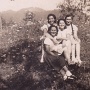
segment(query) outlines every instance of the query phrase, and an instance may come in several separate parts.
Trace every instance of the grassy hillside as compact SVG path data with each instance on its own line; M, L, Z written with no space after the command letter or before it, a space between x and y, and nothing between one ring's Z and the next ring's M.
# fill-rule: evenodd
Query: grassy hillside
M52 69L48 67L45 63L40 63L40 60L41 52L35 52L37 51L36 49L41 43L39 39L42 34L41 30L40 29L41 25L40 24L36 22L35 24L28 27L28 28L24 26L20 29L19 30L14 28L14 29L7 28L7 29L0 31L0 89L3 90L90 90L90 51L90 30L90 25L82 20L80 21L75 21L75 22L79 28L79 32L78 33L79 37L81 40L81 60L84 61L83 65L79 68L80 67L73 66L69 67L71 71L72 72L78 77L77 80L76 80L69 82L64 82L60 74L59 74Z

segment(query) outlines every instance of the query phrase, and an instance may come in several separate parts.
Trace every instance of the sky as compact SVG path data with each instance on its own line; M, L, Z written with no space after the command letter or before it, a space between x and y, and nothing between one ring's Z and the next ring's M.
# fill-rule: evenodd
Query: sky
M63 0L0 0L0 12L4 11L11 10L17 11L23 8L33 7L37 7L47 10L51 10L55 9L57 5L61 2L63 2Z

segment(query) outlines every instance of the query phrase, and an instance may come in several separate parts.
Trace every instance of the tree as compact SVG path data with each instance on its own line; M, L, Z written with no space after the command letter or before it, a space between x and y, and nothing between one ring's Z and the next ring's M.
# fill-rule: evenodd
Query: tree
M87 0L64 0L62 4L60 3L57 7L60 9L61 17L65 16L67 14L71 14L75 15L77 11L81 13L83 12L85 7L87 6L86 3Z
M14 25L14 21L12 17L9 19L8 26L10 26Z
M1 18L2 22L2 26L5 27L6 27L7 24L5 19L2 17Z
M0 30L2 30L2 20L0 16Z

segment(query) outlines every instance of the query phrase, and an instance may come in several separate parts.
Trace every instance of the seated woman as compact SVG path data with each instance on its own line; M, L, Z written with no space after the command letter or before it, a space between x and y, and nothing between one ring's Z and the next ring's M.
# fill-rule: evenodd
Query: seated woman
M45 38L46 37L52 38L51 39L54 43L58 43L57 40L52 37L50 37L52 36L47 33L48 29L48 26L49 28L52 24L53 25L57 26L56 21L56 16L53 14L49 14L47 17L48 23L43 25L41 28L42 32L43 30L43 36L39 39L42 40L42 54L40 62L42 62L40 63L44 62L43 57L44 53L43 46L43 41Z
M64 80L70 79L74 79L75 76L73 75L72 74L68 69L65 64L65 59L63 55L63 51L65 48L64 46L64 49L61 45L60 47L58 46L60 48L55 49L57 48L55 48L56 46L51 39L47 37L46 39L45 37L44 44L44 48L45 52L44 59L47 64L51 67L55 69L56 71L61 73L63 77ZM58 29L57 26L52 25L48 28L48 32L54 39L56 37L58 33Z
M43 46L43 39L47 37L51 39L52 40L55 45L56 43L56 48L57 46L57 44L61 42L58 42L56 38L54 38L49 34L47 33L48 29L48 26L49 28L52 24L53 25L57 26L56 20L56 16L53 14L49 14L47 17L48 23L49 24L45 25L42 27L41 28L44 34L43 35L41 39L42 39L42 53L41 60L39 61L44 62L43 57L44 53ZM64 53L66 58L69 64L70 64L70 60L69 55L67 50L65 48ZM62 28L63 25L63 29L65 28L65 22L64 25L63 24L58 27L61 27ZM64 31L65 34L62 34L65 36L67 34L65 33L66 31L67 30L61 30ZM66 38L60 37L62 40ZM68 50L70 50L69 47ZM61 21L61 20L60 19L60 21ZM60 31L60 30L59 29L59 31ZM59 44L59 46L60 46L60 45ZM69 44L69 46L70 46L70 45Z
M71 51L72 61L73 61L78 64L79 67L82 63L82 62L80 58L80 40L77 34L78 32L78 27L77 26L73 24L73 17L70 13L69 15L66 15L65 19L67 27L68 33L70 35L71 47Z
M69 41L70 37L68 34L66 26L65 21L64 19L59 19L57 25L58 23L58 31L59 29L58 34L56 38L57 41L61 42L63 47L67 47L66 51L65 49L64 52L64 53L66 60L67 58L68 64L73 64L75 63L70 60L71 44L71 43L70 39Z
M57 24L56 20L57 22L56 17L54 14L49 14L47 17L48 23L43 25L41 28L41 29L43 32L43 37L42 35L41 40L46 37L49 37L53 42L57 44L58 43L57 40L52 37L50 37L52 36L47 33L48 29L51 25L53 25L57 26Z
M70 48L71 43L67 34L66 26L65 21L64 19L59 19L58 22L58 26L57 26L59 30L57 36L54 37L54 38L49 34L47 32L46 37L47 37L51 39L55 45L54 48L57 49L57 46L59 49L63 47L63 49L64 55L69 65L71 64L75 64L72 62L71 63L70 56L70 51L71 53ZM56 43L54 42L57 41ZM59 44L60 45L58 45L58 44Z

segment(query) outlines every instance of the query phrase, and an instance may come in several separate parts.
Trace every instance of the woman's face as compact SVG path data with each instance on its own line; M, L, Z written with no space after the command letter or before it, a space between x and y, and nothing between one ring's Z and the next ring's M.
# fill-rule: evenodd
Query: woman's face
M59 23L59 27L60 29L64 29L65 27L66 26L64 21L62 20L60 20Z
M54 27L52 27L50 33L52 37L53 35L53 37L57 35L57 29Z
M50 24L54 24L55 20L53 16L49 16L49 21L48 19L49 23Z

